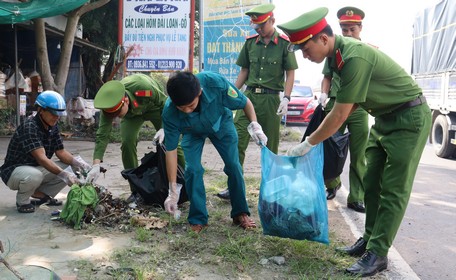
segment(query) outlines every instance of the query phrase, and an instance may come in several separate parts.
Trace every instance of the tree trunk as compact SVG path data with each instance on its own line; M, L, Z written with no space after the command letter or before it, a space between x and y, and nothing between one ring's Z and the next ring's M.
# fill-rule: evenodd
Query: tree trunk
M48 55L46 38L45 29L45 23L42 18L34 19L35 29L35 35L37 55L38 67L41 77L41 82L44 90L54 90L54 82L52 77Z
M45 28L45 24L43 19L35 19L35 34L37 49L37 58L39 66L43 87L44 90L54 90L65 96L64 90L68 75L75 35L76 33L79 20L82 15L88 12L98 8L110 2L112 0L101 0L93 2L87 3L80 7L70 12L67 20L67 24L65 29L65 33L61 47L61 53L55 77L55 83L52 75L48 55Z
M57 69L57 73L55 81L56 91L60 93L65 96L64 92L69 70L71 60L71 56L73 48L75 35L77 30L78 24L80 17L79 13L75 11L71 12L67 19L67 23L63 40L61 44L61 53Z

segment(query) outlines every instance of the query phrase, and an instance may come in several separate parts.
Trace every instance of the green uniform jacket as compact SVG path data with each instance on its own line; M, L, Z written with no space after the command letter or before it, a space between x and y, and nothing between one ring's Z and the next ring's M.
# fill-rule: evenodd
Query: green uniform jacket
M370 114L375 117L392 111L404 103L415 99L420 95L422 91L416 83L405 70L396 63L390 58L379 50L355 39L336 35L335 42L334 53L332 57L327 59L333 74L340 76L339 87L336 99L337 103L356 103L363 108Z
M269 88L274 90L283 91L285 79L284 71L297 69L298 67L297 61L294 53L288 52L287 47L289 43L288 37L281 35L276 30L270 42L267 46L258 34L248 37L242 48L237 60L236 64L243 68L249 68L248 80L244 83L248 86Z
M127 94L130 100L129 110L122 120L126 122L138 116L149 115L150 119L161 120L161 115L167 96L165 95L163 86L145 74L133 74L135 75L128 76L121 80L121 83L125 86ZM100 115L99 127L96 134L96 140L93 158L102 160L109 140L112 127L113 120L105 116L102 112ZM136 91L151 90L152 92L151 96L140 97L135 95ZM157 131L162 127L161 121L154 121L153 125ZM137 136L138 131L134 132ZM137 143L131 143L136 146Z

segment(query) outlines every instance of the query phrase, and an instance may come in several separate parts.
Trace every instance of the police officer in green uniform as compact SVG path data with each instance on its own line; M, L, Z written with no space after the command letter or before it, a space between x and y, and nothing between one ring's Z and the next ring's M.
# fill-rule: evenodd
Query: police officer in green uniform
M109 81L102 86L95 97L94 102L94 107L103 110L100 115L99 126L96 135L96 141L93 156L93 162L94 166L102 162L109 140L113 124L113 119L117 117L121 118L120 127L122 160L124 169L136 168L138 166L137 147L139 131L145 121L151 121L157 131L153 142L163 142L164 136L161 115L167 97L164 92L164 86L147 75L143 74L135 74L126 77L119 81L115 80ZM185 167L185 162L183 156L183 152L179 149L179 164ZM132 194L127 200L132 201L136 199L136 192L133 186L130 186Z
M347 207L361 213L365 213L365 208L363 204L364 198L364 189L362 181L366 168L365 157L365 151L367 143L369 130L368 125L368 114L363 108L359 107L347 118L347 120L341 127L339 131L344 134L346 127L350 133L349 140L350 157L349 178L349 193L347 199ZM363 11L355 7L343 7L337 13L343 36L360 40L360 33L362 29L362 21L365 15ZM334 76L326 60L323 71L324 77L322 81L320 101L325 108L327 113L333 108L339 86L339 78L337 74ZM341 179L338 177L325 183L327 190L327 200L333 199L336 195L337 191L341 186ZM328 91L330 99L326 100Z
M267 146L272 152L277 153L280 135L280 122L281 116L286 114L294 81L294 70L298 68L297 62L294 54L287 51L289 40L285 35L278 33L274 27L275 19L273 13L275 6L271 4L264 4L253 8L245 13L251 18L251 25L258 34L248 37L242 48L236 63L241 69L234 86L240 89L246 84L245 94L253 103L259 122L268 138ZM250 138L247 128L249 121L242 110L237 110L235 118L235 124L239 137L239 153L241 165L243 165L246 151ZM227 189L218 194L219 198L229 199L229 193ZM281 101L280 98L281 91L285 92Z
M364 200L366 209L365 234L352 246L337 249L353 256L361 256L357 262L347 269L348 273L360 276L370 276L387 268L387 255L403 218L410 196L417 167L431 127L431 113L421 89L411 77L392 59L377 49L351 38L335 35L325 19L328 8L318 8L279 26L290 38L290 50L301 50L304 57L316 63L321 63L326 57L331 70L340 77L340 85L333 108L325 118L320 127L302 142L288 151L289 156L297 156L304 155L315 145L323 141L335 133L357 107L362 107L376 119L370 131L366 152L367 169L363 181L365 192Z

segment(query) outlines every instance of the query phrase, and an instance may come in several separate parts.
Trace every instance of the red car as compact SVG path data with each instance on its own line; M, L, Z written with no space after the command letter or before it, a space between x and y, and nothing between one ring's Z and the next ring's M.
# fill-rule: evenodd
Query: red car
M294 85L293 90L291 94L291 100L288 105L288 111L287 115L283 117L283 122L288 124L291 123L307 124L310 120L318 103L313 93L312 89L308 86L298 85Z

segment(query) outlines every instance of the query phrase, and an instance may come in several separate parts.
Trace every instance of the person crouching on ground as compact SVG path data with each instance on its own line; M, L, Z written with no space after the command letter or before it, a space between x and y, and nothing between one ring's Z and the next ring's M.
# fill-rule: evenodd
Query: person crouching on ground
M242 167L239 160L238 143L238 137L234 126L232 110L242 109L251 122L249 128L252 137L258 145L267 145L267 138L262 129L256 120L256 115L251 101L232 84L219 74L211 72L204 72L194 75L189 72L177 72L167 81L167 91L170 98L166 102L162 116L165 131L166 159L166 164L169 182L169 194L165 202L165 210L173 215L177 209L177 204L182 186L176 183L177 155L176 149L181 135L182 139L181 144L186 162L184 177L185 177L185 186L190 202L188 218L191 230L198 233L208 225L208 214L206 206L206 196L203 178L204 169L201 163L202 150L207 137L211 140L225 164L224 171L228 178L228 188L231 195L231 215L234 224L246 229L256 228L256 223L249 217L250 213L246 198Z
M36 116L28 118L25 122L18 127L10 141L4 163L0 168L1 178L10 189L17 191L16 204L19 213L33 213L36 206L46 203L50 206L62 205L62 202L54 198L66 185L70 186L75 183L79 183L78 179L74 173L66 169L69 165L87 173L92 167L79 157L75 157L69 152L64 147L57 124L60 116L65 115L66 105L64 99L59 93L52 91L43 91L36 99L37 112ZM55 154L60 161L50 160Z

